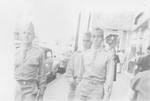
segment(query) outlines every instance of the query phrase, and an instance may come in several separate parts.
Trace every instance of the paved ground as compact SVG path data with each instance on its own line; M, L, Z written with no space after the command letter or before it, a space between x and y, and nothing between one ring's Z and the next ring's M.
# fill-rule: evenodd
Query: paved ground
M44 97L44 101L67 101L67 97L68 89L69 85L66 78L63 76L59 78L51 83L47 85L47 89L46 89Z
M44 97L44 101L67 101L67 97L69 84L68 83L66 77L65 79L63 75L62 77L61 77L58 79L47 85L47 87ZM117 80L115 83L114 81L112 94L110 100L111 101L128 101L128 96L130 85L130 83L131 75L130 75L127 73L124 72L120 74L117 74Z
M132 77L132 75L124 72L122 73L117 75L117 80L118 81L114 82L113 87L112 94L110 98L111 101L130 101L128 100L129 94L130 88L129 90L130 86L130 80Z

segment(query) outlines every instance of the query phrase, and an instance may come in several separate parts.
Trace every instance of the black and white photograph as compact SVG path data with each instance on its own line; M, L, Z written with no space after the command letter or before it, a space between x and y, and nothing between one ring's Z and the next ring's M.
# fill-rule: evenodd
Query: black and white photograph
M0 77L0 101L150 101L150 0L0 0L0 41L1 64Z

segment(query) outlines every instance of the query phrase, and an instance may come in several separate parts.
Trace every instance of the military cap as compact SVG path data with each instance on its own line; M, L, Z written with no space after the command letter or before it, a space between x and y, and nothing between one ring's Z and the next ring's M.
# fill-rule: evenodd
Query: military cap
M27 23L23 25L22 30L29 30L27 31L34 33L32 34L36 34L34 32L34 27L32 22L28 23Z

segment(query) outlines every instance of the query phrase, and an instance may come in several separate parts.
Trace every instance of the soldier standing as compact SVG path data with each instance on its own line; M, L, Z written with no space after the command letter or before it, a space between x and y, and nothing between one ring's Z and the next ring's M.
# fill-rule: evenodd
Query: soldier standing
M102 44L104 39L103 30L99 28L95 28L97 29L94 29L91 35L92 47L93 45L92 49L90 49L84 52L81 58L81 67L79 68L84 68L79 70L83 70L84 74L83 74L81 82L78 85L75 95L75 100L80 101L90 101L88 100L95 101L108 101L111 93L111 90L114 77L114 62L111 53L105 50Z
M35 36L33 24L31 23L29 24L25 24L27 25L23 26L20 37L21 37L22 43L22 45L18 48L16 53L15 56L15 70L14 68L15 79L17 82L17 88L15 94L15 101L35 101L35 100L38 94L40 96L37 98L42 98L45 90L46 84L45 70L43 66L44 66L44 53L40 48L36 47L33 46L32 43Z
M80 79L79 76L80 76L79 72L80 74L80 70L79 65L81 61L81 57L80 59L82 52L83 51L78 51L74 53L70 59L68 65L67 64L66 74L69 79L68 82L69 80L70 86L69 90L68 99L70 101L72 101L75 95L76 86L78 83ZM85 32L87 33L84 33L83 40L83 44L84 50L83 52L91 48L91 39L90 41L91 37L91 33L89 32Z

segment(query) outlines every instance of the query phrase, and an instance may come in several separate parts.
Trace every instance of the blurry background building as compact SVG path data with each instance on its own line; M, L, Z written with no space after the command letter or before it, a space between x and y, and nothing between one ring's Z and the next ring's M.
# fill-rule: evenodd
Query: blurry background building
M19 24L26 22L32 21L34 25L35 29L36 38L34 42L36 44L39 42L46 43L60 47L73 50L75 43L75 38L77 31L77 26L79 28L78 32L79 36L77 50L82 50L82 36L85 31L91 31L95 27L99 27L104 29L105 37L105 43L107 43L107 46L116 48L117 50L121 50L125 51L127 61L128 60L132 59L138 54L143 53L150 42L149 35L149 17L150 13L148 11L149 9L147 5L148 2L145 2L141 0L137 1L129 2L119 2L117 1L112 4L108 4L107 2L103 2L99 3L98 1L94 2L88 1L89 2L79 1L59 1L37 0L26 0L22 1L14 2L14 6L20 9L14 9L13 14L14 12L16 23L16 27L14 33L15 39L19 41L18 34L20 33L20 29L18 28ZM79 11L81 14L80 25L78 26L78 19ZM128 70L128 62L127 62L125 70Z
M126 65L123 69L127 71L128 71L129 68L134 68L134 66L129 63L135 61L137 54L138 56L144 53L144 52L150 43L150 31L149 27L150 19L150 13L145 11L138 11L134 12L130 12L108 13L94 13L92 16L92 20L91 29L97 27L103 28L105 33L106 44L107 42L111 48L112 46L118 50L124 51L126 56Z

